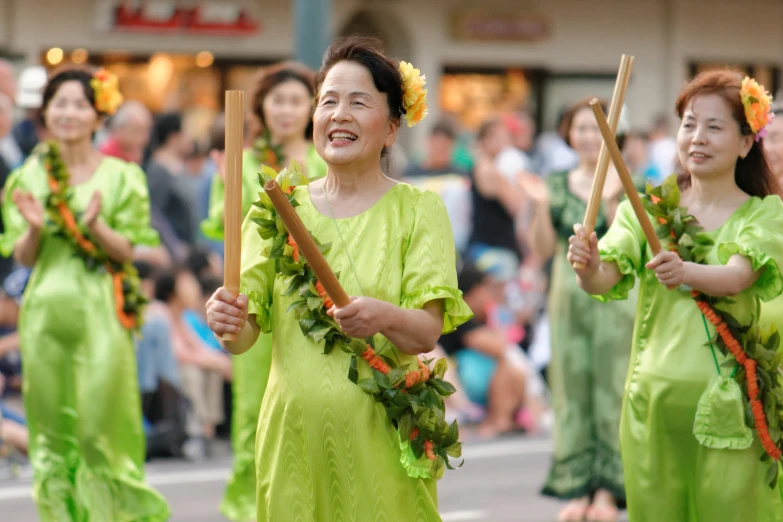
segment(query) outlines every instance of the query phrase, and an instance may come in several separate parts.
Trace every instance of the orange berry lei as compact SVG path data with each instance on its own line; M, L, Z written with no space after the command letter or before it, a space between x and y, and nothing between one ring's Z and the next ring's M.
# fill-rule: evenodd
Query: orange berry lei
M59 148L56 142L48 141L40 148L41 162L47 174L50 191L45 203L47 220L54 234L65 238L84 260L88 269L93 270L105 269L112 276L113 292L115 300L115 312L122 327L129 330L138 330L142 324L143 307L149 302L141 291L141 283L136 270L131 262L121 263L111 260L107 253L90 237L88 231L77 222L78 215L73 212L69 205L70 196L68 192L70 175L60 155Z
M774 327L768 332L762 333L757 324L742 325L732 316L717 306L723 303L730 303L730 299L713 297L691 290L691 296L704 316L716 329L716 336L710 343L718 347L724 355L732 354L738 367L734 377L743 390L747 425L755 429L764 450L761 460L773 460L767 478L772 487L776 484L780 460L783 454L783 353L778 352L780 336ZM667 248L678 253L684 261L705 264L707 255L715 243L705 234L692 215L688 215L685 208L679 207L680 195L675 176L671 176L661 186L654 188L647 186L647 196L643 201L647 211L654 217L658 224L657 231L660 238L668 240ZM758 302L754 322L759 318L760 302Z
M123 101L123 97L119 90L118 80L117 77L105 69L100 69L94 74L90 83L95 93L95 106L101 112L110 115L114 114Z
M260 165L267 165L276 171L278 171L284 162L283 150L281 145L273 146L271 140L271 134L266 128L256 139L253 144L253 154Z
M748 125L753 133L756 134L756 141L766 136L766 127L774 116L771 110L772 96L759 84L752 78L746 77L742 80L740 95Z
M435 479L441 477L445 468L454 469L448 458L462 456L457 421L448 424L445 419L445 405L443 399L457 390L443 378L448 367L445 359L439 360L430 368L431 360L418 360L415 370L399 362L394 352L376 349L374 339L352 339L342 332L334 319L327 315L327 311L334 304L300 252L297 244L287 231L266 193L262 190L254 205L264 210L264 217L252 218L262 238L272 242L265 255L274 260L276 275L288 286L280 297L291 299L287 313L293 313L303 334L318 344L323 344L323 355L329 355L336 346L351 355L347 377L384 407L387 415L400 437L401 445L408 445L419 469L422 462L428 462L429 476ZM308 182L297 163L292 161L291 166L278 172L264 164L258 178L262 186L270 179L276 179L292 206L298 206L293 189ZM369 367L370 377L359 379L359 360L366 362ZM421 476L412 471L403 451L401 460L411 476ZM330 245L323 245L313 238L322 252L328 251Z

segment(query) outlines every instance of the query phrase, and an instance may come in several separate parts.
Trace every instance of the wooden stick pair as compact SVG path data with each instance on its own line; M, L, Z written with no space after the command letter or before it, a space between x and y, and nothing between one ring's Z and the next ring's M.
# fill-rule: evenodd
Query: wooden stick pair
M586 234L585 241L589 241L589 237L593 233L602 198L610 159L605 141L600 149L590 195L583 223L583 227ZM623 54L621 60L611 102L609 108L608 122L613 142L618 125L630 79L634 57ZM578 263L573 266L578 269L584 269L583 265Z

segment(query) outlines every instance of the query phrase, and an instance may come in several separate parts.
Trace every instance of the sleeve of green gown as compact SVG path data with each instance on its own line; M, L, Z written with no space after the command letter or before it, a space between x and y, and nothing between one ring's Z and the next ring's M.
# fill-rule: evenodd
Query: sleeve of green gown
M413 204L412 228L407 238L407 244L404 251L402 283L401 308L420 309L428 302L441 299L444 301L444 314L443 333L450 333L474 315L463 299L457 283L455 246L449 218L444 204L438 195L430 191L422 191Z
M267 257L267 249L271 243L262 239L258 232L258 226L251 219L263 217L264 211L258 207L253 206L242 224L241 243L241 255L240 292L248 296L248 313L255 315L256 321L262 331L267 333L271 331L271 316L270 312L275 275L274 268L274 261Z
M602 301L627 299L630 290L634 287L636 276L642 273L644 269L644 254L647 244L640 225L629 202L625 200L619 204L614 221L606 234L599 242L599 250L602 261L616 263L623 277L609 292L594 297Z
M212 179L210 190L208 217L201 222L200 227L202 232L206 238L217 241L222 241L224 238L224 202L225 186L223 181L219 175L215 175Z
M761 275L752 287L763 301L769 301L780 295L783 290L783 285L778 260L783 259L783 204L778 196L768 196L762 200L760 204L753 206L739 230L735 241L723 242L718 245L718 259L721 264L726 264L733 255L738 254L750 259L754 270L764 269Z
M0 253L5 257L9 257L12 253L16 243L25 232L29 225L19 212L14 203L12 197L13 191L20 188L27 190L23 185L25 166L16 170L10 174L3 189L2 196L2 217L5 230L0 237Z
M150 200L146 177L143 171L136 164L127 164L126 170L122 175L122 182L117 206L110 218L110 227L115 231L128 239L134 245L140 244L154 246L158 245L160 239L157 231L151 227ZM104 193L103 198L110 197Z

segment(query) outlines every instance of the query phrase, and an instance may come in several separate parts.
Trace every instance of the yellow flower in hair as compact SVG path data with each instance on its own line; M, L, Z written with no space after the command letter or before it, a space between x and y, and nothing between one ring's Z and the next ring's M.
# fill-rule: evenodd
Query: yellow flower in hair
M117 77L105 69L100 69L93 77L90 83L95 93L95 100L96 108L101 112L110 115L114 114L123 101L123 97L119 90L118 80Z
M419 69L414 68L410 63L401 60L399 69L402 76L403 86L403 106L408 127L411 127L418 123L428 114L428 110L426 102L427 91L424 87L426 78L421 74Z
M742 82L740 93L745 112L746 118L752 132L756 134L756 141L762 138L766 135L766 126L771 120L773 116L771 109L772 98L767 91L752 78L745 77Z

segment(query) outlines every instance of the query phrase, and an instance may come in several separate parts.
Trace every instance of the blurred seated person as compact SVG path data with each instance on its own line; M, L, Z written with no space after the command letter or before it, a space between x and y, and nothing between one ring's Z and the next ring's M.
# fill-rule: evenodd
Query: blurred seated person
M149 142L153 121L152 115L144 104L136 100L128 100L121 105L109 121L109 137L100 145L100 151L105 155L118 158L127 162L131 162L141 165L143 160L144 151Z
M208 325L206 315L206 305L208 300L217 289L223 286L223 278L209 273L205 273L198 278L201 294L201 306L183 311L183 319L192 334L212 349L222 353L226 353L221 346L217 338Z
M28 431L24 423L24 419L11 409L4 406L0 399L0 458L7 456L14 450L25 454L28 452L29 442ZM0 397L5 392L5 377L0 373Z
M542 409L541 402L544 393L542 381L519 346L508 341L506 332L500 328L489 326L487 312L496 303L490 276L480 271L473 265L465 264L459 274L459 287L466 301L475 314L473 319L461 326L454 332L441 337L439 343L447 354L456 360L458 375L468 397L474 403L486 407L487 415L479 430L479 437L488 438L514 431L521 427L517 421L521 412L531 412L534 420ZM525 428L532 433L536 431L536 424L527 419Z
M188 310L196 310L204 304L198 280L191 270L185 267L179 267L161 273L157 278L155 284L155 299L167 305L172 322L172 340L174 352L179 366L179 375L183 392L194 408L197 425L189 426L189 436L203 440L205 453L209 452L210 445L215 436L215 428L224 421L223 407L224 381L230 381L232 374L232 364L227 354L213 349L189 328L185 320L185 315Z

